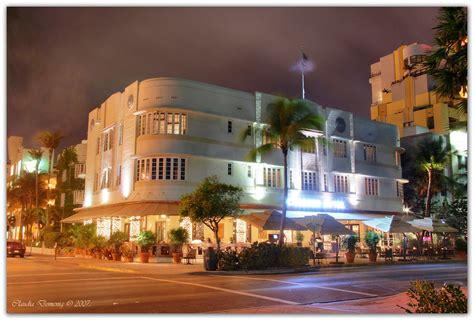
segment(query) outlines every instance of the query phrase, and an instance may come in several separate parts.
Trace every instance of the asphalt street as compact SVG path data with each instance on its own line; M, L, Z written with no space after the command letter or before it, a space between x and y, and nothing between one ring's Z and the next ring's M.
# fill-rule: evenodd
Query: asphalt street
M279 275L217 275L204 272L201 265L190 265L120 263L72 258L61 258L56 261L50 257L34 256L25 258L7 258L7 312L12 313L198 313L216 313L275 306L281 307L302 306L314 307L314 311L332 313L331 309L324 307L332 303L368 299L393 295L406 291L411 280L421 279L434 280L439 284L449 282L467 286L467 262L455 262L420 264L365 266L347 268L322 268L316 272Z

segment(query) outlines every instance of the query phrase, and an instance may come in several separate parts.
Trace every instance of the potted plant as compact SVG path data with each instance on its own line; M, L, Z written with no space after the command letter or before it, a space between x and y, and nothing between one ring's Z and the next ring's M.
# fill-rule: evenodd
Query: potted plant
M101 236L95 236L94 238L93 236L92 242L94 250L94 254L97 259L102 259L102 254L103 254L102 250L104 249L107 244L107 241L105 237Z
M463 238L459 238L455 240L455 247L456 251L462 259L465 259L467 256L467 243Z
M297 246L301 247L302 245L303 239L304 241L304 236L302 232L299 231L297 232L295 237L297 242Z
M132 262L134 261L134 253L133 251L128 244L125 243L121 246L120 250L122 254L123 258L124 256L125 261Z
M181 227L179 227L174 229L170 230L169 235L170 241L174 246L174 251L172 254L173 258L173 262L177 264L181 262L182 252L182 245L188 242L189 234L187 230Z
M349 236L345 238L344 243L347 249L347 251L345 254L347 263L353 263L355 259L355 249L357 242L358 244L359 239L357 235L349 235Z
M149 250L153 244L154 245L156 241L156 235L150 231L143 231L139 233L137 240L137 244L139 245L140 249L140 259L142 263L148 263L150 254Z
M112 233L110 237L108 242L109 244L112 248L112 256L114 261L121 261L121 255L122 257L121 250L120 250L123 243L128 240L128 238L127 234L121 231L114 231L116 232Z
M380 239L379 235L374 232L370 231L366 234L365 238L365 242L369 248L369 261L372 262L376 262L377 258L377 244L379 243Z

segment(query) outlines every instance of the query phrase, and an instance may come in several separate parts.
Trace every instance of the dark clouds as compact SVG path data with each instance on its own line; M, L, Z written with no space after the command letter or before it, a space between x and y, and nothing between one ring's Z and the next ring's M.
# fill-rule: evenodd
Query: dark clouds
M369 117L371 95L368 80L370 64L400 45L414 42L431 43L432 31L437 8L408 8L7 8L7 135L24 135L26 144L35 144L34 135L39 131L61 129L65 136L63 147L86 138L87 114L110 95L136 80L162 76L181 77L247 91L259 91L296 96L300 94L300 81L297 73L289 72L290 66L299 59L300 45L304 45L306 55L316 62L316 70L306 76L306 93L308 98L326 106L332 106L351 111L360 116Z

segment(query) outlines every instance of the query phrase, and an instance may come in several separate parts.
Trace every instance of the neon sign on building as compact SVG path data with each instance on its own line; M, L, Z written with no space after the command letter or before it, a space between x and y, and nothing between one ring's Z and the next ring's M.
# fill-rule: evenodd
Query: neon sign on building
M287 201L287 205L292 208L313 209L326 209L341 210L346 209L345 202L341 200L325 199L316 199L294 198L289 198Z

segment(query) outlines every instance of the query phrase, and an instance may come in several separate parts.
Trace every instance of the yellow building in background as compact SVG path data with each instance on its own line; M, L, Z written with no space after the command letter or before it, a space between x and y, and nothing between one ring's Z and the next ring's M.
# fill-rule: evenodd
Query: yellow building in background
M423 62L431 50L429 45L414 43L409 45L402 45L391 53L381 58L370 67L371 72L369 80L372 91L371 119L396 125L399 129L401 137L413 135L429 131L438 134L446 134L455 122L466 119L463 115L459 114L453 102L440 99L433 90L434 86L433 79L423 71Z

